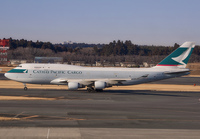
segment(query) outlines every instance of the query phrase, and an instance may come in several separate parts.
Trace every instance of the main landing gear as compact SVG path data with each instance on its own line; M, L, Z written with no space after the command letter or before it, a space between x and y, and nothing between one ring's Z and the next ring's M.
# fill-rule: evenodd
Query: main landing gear
M94 87L88 87L87 90L89 92L103 92L103 89L94 89Z
M96 90L92 87L88 87L87 90L89 92L94 92Z
M26 83L22 83L24 84L24 90L27 91L29 89L26 87Z

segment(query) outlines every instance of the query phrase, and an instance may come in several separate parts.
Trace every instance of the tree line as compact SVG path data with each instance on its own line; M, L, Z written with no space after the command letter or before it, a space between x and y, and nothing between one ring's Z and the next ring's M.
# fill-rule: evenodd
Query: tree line
M168 55L177 48L179 47L179 44L175 43L174 46L154 46L140 45L134 44L129 40L124 42L119 40L111 42L108 44L88 44L84 43L64 44L52 44L51 42L47 42L37 41L35 42L22 39L19 40L10 38L9 41L10 48L8 51L8 59L24 59L28 60L32 62L36 56L52 57L54 56L63 57L64 61L69 63L72 61L84 61L87 63L94 64L96 60L102 62L107 61L111 63L118 62L134 62L141 65L143 59L144 61L151 63L156 63L158 62L167 55ZM198 56L200 55L200 47L195 47L192 58L192 62L199 62L200 60Z
M59 52L75 52L82 48L93 47L98 47L98 48L102 47L102 44L91 44L81 43L65 44L53 44L50 42L46 42L38 41L34 42L30 40L30 41L23 39L17 40L19 39L14 39L10 38L9 41L10 50L13 50L20 47L27 48L27 47L32 48L46 49L50 49L56 53Z
M19 47L27 48L25 47L27 47L43 49L50 49L56 53L59 52L75 52L75 53L85 48L91 47L94 49L95 55L106 56L115 55L113 56L120 55L138 55L143 56L162 55L167 55L169 54L177 48L179 47L179 44L175 43L173 47L171 46L155 46L151 45L151 46L144 45L140 45L134 44L129 40L125 41L126 42L120 41L121 40L111 42L108 44L89 44L83 43L63 44L52 44L51 42L47 42L37 41L36 42L25 40L24 39L18 40L10 38L10 42L9 44L10 46L10 50L13 50ZM200 55L200 48L196 47L195 46L194 54Z

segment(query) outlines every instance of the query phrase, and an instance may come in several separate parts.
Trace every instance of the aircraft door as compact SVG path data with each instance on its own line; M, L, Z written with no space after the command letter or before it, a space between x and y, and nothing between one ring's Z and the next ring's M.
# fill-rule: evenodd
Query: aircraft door
M32 78L32 73L30 73L29 76L29 78Z
M50 72L50 67L47 65L45 65L44 68L44 81L45 83L49 83L50 77L49 70Z

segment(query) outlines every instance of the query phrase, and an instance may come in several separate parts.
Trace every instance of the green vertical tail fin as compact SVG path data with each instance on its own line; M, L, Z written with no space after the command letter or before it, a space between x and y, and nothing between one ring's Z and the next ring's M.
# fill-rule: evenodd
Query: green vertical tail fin
M186 42L184 43L178 48L163 60L158 64L155 66L177 66L183 68L185 68L187 63L188 63L188 61L195 46L196 45L192 42Z

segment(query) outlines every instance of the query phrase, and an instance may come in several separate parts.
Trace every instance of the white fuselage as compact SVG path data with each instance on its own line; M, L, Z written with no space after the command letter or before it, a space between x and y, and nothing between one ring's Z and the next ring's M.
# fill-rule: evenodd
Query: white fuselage
M182 70L177 68L171 69L166 68L168 67L164 67L142 68L114 68L92 67L86 67L70 65L62 64L36 64L32 63L34 64L22 64L14 69L13 68L13 72L9 72L5 74L6 77L13 80L25 83L40 84L66 84L68 83L57 82L57 80L66 80L73 81L73 80L82 82L85 81L85 82L90 81L104 81L112 85L130 85L143 83L170 78L171 78L184 75L189 74L188 72L178 72L174 74L174 72ZM166 72L173 72L173 74L166 74Z

